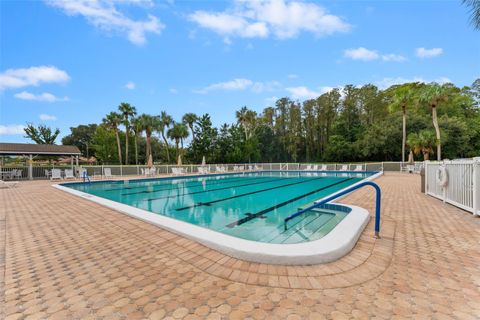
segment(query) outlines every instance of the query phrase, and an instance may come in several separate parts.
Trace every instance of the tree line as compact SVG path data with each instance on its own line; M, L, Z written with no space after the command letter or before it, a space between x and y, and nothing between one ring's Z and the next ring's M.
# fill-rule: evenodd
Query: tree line
M384 90L370 84L359 87L351 85L331 90L314 99L309 99L302 102L285 97L259 112L245 106L236 111L236 122L214 128L209 114L197 115L189 112L176 122L165 110L156 115L138 114L136 107L122 102L116 110L106 115L100 124L81 125L71 128L71 133L62 139L62 144L77 145L85 156L95 156L100 163L111 164L145 164L151 154L155 163L176 163L180 154L184 163L201 163L203 156L210 163L281 162L304 162L405 161L410 151L414 152L416 159L428 159L433 156L438 159L480 156L480 78L471 85L460 88L452 84L422 83L410 83L392 86ZM30 124L27 134L37 142L38 138L31 132L37 128ZM48 128L41 128L43 132Z

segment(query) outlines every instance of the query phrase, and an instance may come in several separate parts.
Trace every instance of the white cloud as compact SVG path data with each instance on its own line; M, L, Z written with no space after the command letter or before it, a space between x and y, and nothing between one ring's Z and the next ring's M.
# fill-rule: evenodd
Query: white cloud
M101 0L91 1L93 0L45 0L48 5L61 9L65 13L70 16L75 16L79 15L84 17L91 24L100 29L107 31L112 31L125 34L130 42L137 45L142 45L146 43L146 34L151 33L160 34L165 27L157 17L149 14L147 20L134 20L127 17L117 9L116 4L123 3L144 7L150 2L136 1L123 1Z
M355 60L359 60L368 61L379 59L380 55L375 51L367 49L363 47L361 47L354 49L350 49L344 50L344 56L351 59Z
M424 79L426 78L416 76L416 77L409 78L397 77L388 77L383 79L376 82L375 83L381 90L385 89L393 85L397 85L405 83L418 82L426 83L435 82L440 84L449 83L452 81L449 78L445 77L441 77L434 79Z
M438 56L444 53L442 48L435 48L427 49L422 47L416 49L416 56L422 58L430 58Z
M52 115L44 114L40 114L39 116L40 120L45 121L53 121L57 120L57 117Z
M358 47L360 48L356 48L348 49L344 50L344 57L346 57L355 60L369 61L376 60L380 59L387 62L403 62L407 60L407 58L401 55L392 53L388 54L379 54L376 50L372 50L362 47Z
M0 74L0 90L12 88L18 88L30 86L38 86L43 83L64 83L69 81L70 79L69 75L64 71L52 66L38 66L34 67L13 69L8 69Z
M296 87L289 87L285 89L292 95L292 98L297 99L309 99L316 98L321 95L321 92L311 90L304 86L300 86Z
M221 12L196 11L189 16L190 20L196 23L201 27L211 30L223 36L235 36L245 38L265 38L272 34L279 39L285 39L297 37L301 32L308 32L318 36L330 35L339 32L346 32L350 30L351 26L340 17L330 14L322 7L314 3L298 1L272 0L261 1L249 0L236 0L234 8Z
M294 79L298 78L298 75L294 74L289 74L287 77L290 79Z
M250 90L256 93L259 93L267 91L272 91L277 89L280 87L280 83L276 81L262 82L255 82L249 79L241 78L237 78L232 80L223 82L215 83L201 89L193 92L205 94L211 91L239 91Z
M0 135L17 135L26 133L24 131L25 126L23 125L0 125Z
M14 97L22 100L35 101L44 102L48 102L53 103L51 102L67 101L70 99L69 98L65 96L66 97L61 98L54 95L50 93L46 92L39 94L35 94L25 91L18 93L15 94Z
M170 88L169 91L169 92L173 94L177 94L178 92L178 90L174 88Z
M403 62L407 60L407 58L401 55L395 54L384 54L386 55L382 55L382 60L385 61L399 62Z
M130 81L125 85L125 87L126 89L131 90L135 89L136 86L134 82Z

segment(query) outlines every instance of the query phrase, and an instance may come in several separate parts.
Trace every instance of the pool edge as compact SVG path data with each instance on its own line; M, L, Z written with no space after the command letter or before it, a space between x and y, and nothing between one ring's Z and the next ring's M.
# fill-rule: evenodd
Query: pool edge
M148 211L72 189L58 184L51 185L58 189L117 211L167 230L179 235L200 243L210 248L232 257L253 262L283 265L308 265L332 262L348 254L354 247L370 219L370 214L365 208L344 204L335 204L348 207L352 210L339 224L326 235L320 239L308 242L292 244L281 244L265 243L242 239L162 215L154 214ZM374 179L384 173L380 172L358 182ZM341 192L343 189L336 192Z

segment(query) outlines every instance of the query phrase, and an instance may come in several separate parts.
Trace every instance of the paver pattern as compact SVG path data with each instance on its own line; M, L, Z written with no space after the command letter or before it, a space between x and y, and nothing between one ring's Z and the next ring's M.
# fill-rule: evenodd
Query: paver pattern
M468 213L419 193L419 176L407 174L388 173L377 180L383 191L382 208L382 239L374 239L372 221L366 228L355 248L345 257L329 264L310 266L277 266L251 263L231 258L182 237L53 188L48 181L23 182L18 188L0 190L0 289L2 295L0 318L15 319L276 319L371 319L417 318L422 319L480 319L480 220ZM362 188L341 201L361 206L373 212L374 191Z

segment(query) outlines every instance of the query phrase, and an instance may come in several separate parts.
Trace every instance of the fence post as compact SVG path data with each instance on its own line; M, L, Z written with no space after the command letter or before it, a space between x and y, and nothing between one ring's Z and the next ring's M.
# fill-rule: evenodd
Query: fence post
M31 153L29 156L29 161L28 176L29 180L33 180L33 170L32 166L33 160L33 156Z
M384 172L384 164L383 160L381 164L382 172Z
M473 170L472 174L473 190L473 211L474 215L480 215L480 199L478 199L478 195L480 194L479 188L480 188L479 184L480 182L480 157L476 157L478 158L473 158ZM478 177L479 179L476 178Z

